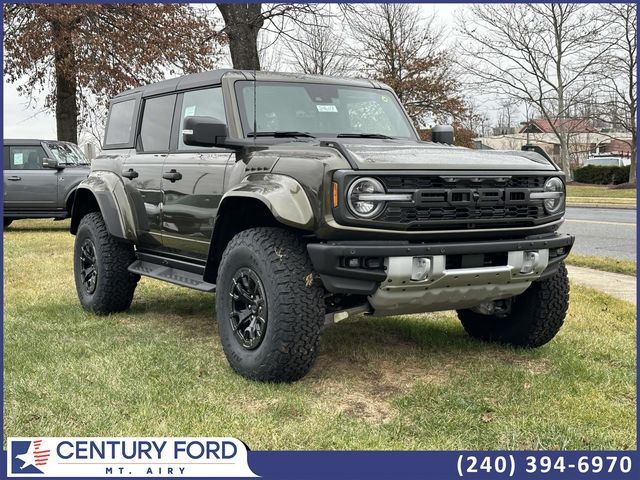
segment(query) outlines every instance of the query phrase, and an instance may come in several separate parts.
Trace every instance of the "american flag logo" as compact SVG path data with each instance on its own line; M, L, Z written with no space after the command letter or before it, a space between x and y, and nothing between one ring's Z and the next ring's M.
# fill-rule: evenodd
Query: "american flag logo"
M35 468L39 469L46 465L49 459L50 454L50 450L43 447L41 438L30 442L28 449L25 453L16 455L15 458L23 462L20 468L22 470L30 466L34 466Z

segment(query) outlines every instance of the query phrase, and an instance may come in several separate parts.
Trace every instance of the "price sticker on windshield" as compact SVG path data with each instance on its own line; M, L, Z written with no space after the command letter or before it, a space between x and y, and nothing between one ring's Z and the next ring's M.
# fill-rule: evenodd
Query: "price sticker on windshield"
M338 111L336 106L332 104L328 104L321 105L323 104L318 104L316 105L318 112L325 113L337 113Z

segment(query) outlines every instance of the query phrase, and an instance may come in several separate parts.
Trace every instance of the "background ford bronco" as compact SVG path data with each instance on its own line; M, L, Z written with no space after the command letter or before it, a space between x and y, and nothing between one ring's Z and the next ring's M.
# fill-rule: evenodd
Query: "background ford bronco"
M556 233L564 214L564 174L546 157L533 151L491 152L452 147L450 129L434 129L434 143L421 141L391 88L374 81L221 70L169 80L122 93L111 101L103 154L93 161L91 175L78 187L71 225L75 240L74 269L78 294L83 307L103 315L129 308L140 274L203 291L216 291L216 316L224 351L232 367L244 376L265 381L294 381L307 373L316 358L322 326L361 312L379 316L456 309L466 332L479 339L537 348L552 339L561 327L568 307L569 286L563 262L573 243L573 237Z
M3 139L4 228L8 227L13 221L26 218L47 218L64 219L70 216L77 185L88 176L90 163L76 144L58 141L33 139Z

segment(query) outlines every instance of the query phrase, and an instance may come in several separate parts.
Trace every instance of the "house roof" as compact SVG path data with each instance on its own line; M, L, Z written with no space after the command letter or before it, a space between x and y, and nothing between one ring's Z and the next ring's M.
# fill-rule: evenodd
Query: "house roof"
M528 129L530 133L554 133L553 127L559 128L560 121L556 119L552 123L545 119L533 119L521 129L519 133L526 133ZM572 133L595 133L597 131L587 119L564 119L565 125L568 131Z

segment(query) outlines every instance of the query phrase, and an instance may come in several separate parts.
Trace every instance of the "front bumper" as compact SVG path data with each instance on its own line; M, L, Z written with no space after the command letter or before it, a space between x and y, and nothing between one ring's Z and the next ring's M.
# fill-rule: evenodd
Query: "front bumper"
M520 294L535 280L549 276L555 272L559 264L569 253L575 238L567 234L554 233L515 240L485 241L475 241L460 243L417 244L406 242L330 242L307 245L310 258L326 289L333 293L366 295L375 315L381 315L422 312L471 307L484 302L506 298ZM412 265L415 257L426 258L430 267L425 279L412 280ZM529 271L522 273L526 252L535 252L536 260ZM359 259L356 266L350 264L349 259ZM372 265L380 268L366 268Z

